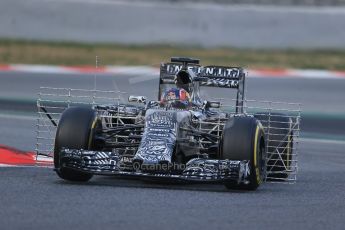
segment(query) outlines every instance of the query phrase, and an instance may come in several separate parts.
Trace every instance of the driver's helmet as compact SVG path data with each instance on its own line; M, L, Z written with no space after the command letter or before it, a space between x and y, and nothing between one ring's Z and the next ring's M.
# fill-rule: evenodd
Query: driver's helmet
M185 90L189 93L191 93L192 86L192 82L190 74L185 70L180 70L176 75L174 79L175 85L178 87L176 88L181 88Z
M169 102L173 107L178 108L186 108L190 106L191 104L191 99L190 92L192 88L192 82L191 78L189 74L186 70L180 70L176 75L174 79L174 80L176 87L169 89L163 93L162 97L161 98L161 104L166 104L164 103Z
M170 102L173 107L180 108L186 108L190 106L191 104L191 98L188 92L184 89L175 88L171 88L163 93L161 100L161 103L164 104L168 102Z

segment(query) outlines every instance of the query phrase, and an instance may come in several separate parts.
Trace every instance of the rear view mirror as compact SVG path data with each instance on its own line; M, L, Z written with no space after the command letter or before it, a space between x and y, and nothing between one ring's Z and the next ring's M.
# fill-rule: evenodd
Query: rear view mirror
M221 104L220 102L214 101L204 101L203 106L204 104L204 108L220 108Z
M145 104L146 103L146 99L148 99L144 96L135 96L131 95L130 97L129 95L128 101L131 102L141 103Z

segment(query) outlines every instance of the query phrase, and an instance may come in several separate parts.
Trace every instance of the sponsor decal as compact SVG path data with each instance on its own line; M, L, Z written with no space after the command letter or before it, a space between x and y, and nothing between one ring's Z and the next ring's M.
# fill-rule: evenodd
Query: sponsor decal
M214 77L225 78L238 78L240 74L240 70L238 68L220 67L216 66L213 66L209 67L204 67L204 69L202 75Z
M146 114L146 124L142 140L134 159L138 159L142 160L144 164L147 163L147 164L158 163L161 161L171 162L173 151L175 145L176 135L176 114L173 112L157 110L148 110Z
M169 74L174 75L180 71L181 71L183 66L181 64L177 64L169 63L170 64L165 64L161 67ZM197 74L201 73L202 69L202 67L200 66L188 66L187 68Z
M200 74L202 76L208 77L229 78L239 78L240 74L241 73L239 68L226 67L218 66L204 66L206 67L198 66L188 66L187 68L191 70L198 75ZM173 75L177 74L181 69L182 71L182 65L180 64L169 63L169 64L162 65L163 71L164 69L166 73Z

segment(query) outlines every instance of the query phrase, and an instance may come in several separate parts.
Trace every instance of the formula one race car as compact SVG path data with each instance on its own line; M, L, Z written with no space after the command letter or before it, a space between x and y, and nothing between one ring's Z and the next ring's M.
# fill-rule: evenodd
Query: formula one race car
M259 107L248 107L245 98L245 74L242 68L218 66L199 66L199 60L190 58L171 58L171 62L160 64L159 91L157 100L148 101L145 96L129 96L129 103L99 104L91 103L92 107L69 104L60 117L59 113L51 110L62 108L56 105L61 101L39 99L38 103L40 118L47 116L56 128L55 130L49 128L49 132L55 134L54 150L54 165L56 173L63 179L71 181L89 181L93 175L108 175L125 177L146 178L167 181L223 183L227 188L255 190L263 181L294 181L297 169L296 152L296 142L299 130L299 110L286 109L284 113L277 113L271 106L260 112ZM203 100L200 95L200 89L204 86L237 89L235 105L226 107L221 100ZM50 139L41 135L48 125L39 121L38 140ZM65 89L69 98L68 103L77 90ZM49 88L49 93L40 95L51 96L54 89ZM42 143L38 141L38 154ZM56 119L51 116L58 114ZM246 111L252 109L252 114Z

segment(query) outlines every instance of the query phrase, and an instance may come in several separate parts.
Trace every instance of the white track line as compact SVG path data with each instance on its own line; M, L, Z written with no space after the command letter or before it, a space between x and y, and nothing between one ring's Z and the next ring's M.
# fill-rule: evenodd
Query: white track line
M150 79L155 77L159 75L159 68L146 66L105 66L105 67L96 69L95 67L87 66L83 67L63 66L39 65L24 65L15 64L11 65L0 65L0 71L13 72L39 73L52 74L121 74L128 75L138 77L130 80L134 82L139 82L143 80L143 77ZM301 69L247 69L244 71L248 73L248 77L271 78L306 78L329 79L345 79L345 71L335 71L321 70L309 69L305 70Z
M325 139L309 138L299 138L299 141L302 142L316 143L329 144L334 144L345 145L345 140L333 140Z

